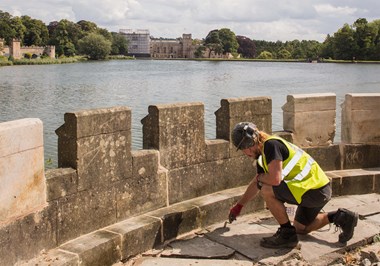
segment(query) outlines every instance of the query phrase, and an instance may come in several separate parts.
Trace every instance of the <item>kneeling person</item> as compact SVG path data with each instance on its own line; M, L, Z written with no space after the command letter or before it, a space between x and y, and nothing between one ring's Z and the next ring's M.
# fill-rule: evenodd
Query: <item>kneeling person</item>
M269 135L263 131L259 131L254 123L242 122L236 125L232 132L232 140L235 146L246 155L257 160L257 174L250 183L242 197L230 211L229 216L230 223L236 219L244 205L260 192L270 211L280 226L277 232L273 236L264 238L260 242L261 246L271 248L294 248L298 242L297 234L305 234L321 228L331 222L343 230L339 235L339 242L345 243L352 238L358 219L358 214L343 208L327 213L321 213L322 209L331 198L331 184L329 179L315 160L307 153L293 144L281 138ZM292 225L286 212L285 203L298 205L294 220Z

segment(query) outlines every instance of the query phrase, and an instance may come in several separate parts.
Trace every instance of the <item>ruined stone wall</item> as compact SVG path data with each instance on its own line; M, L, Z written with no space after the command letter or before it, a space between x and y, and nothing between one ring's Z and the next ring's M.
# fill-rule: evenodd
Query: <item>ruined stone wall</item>
M2 248L0 252L0 264L8 265L34 256L43 250L54 248L70 240L114 223L190 199L228 189L246 185L256 173L254 161L238 152L229 140L232 127L239 121L253 121L259 128L268 132L272 132L272 102L270 97L222 99L221 106L216 112L216 139L206 140L204 136L204 104L199 102L155 105L149 106L147 116L142 120L143 130L143 150L131 151L131 110L127 107L118 107L80 111L65 114L64 123L56 132L58 136L58 169L49 170L45 173L46 183L41 181L43 154L41 122L29 121L37 124L37 145L22 148L26 153L39 152L22 160L21 145L9 145L11 136L21 139L30 139L31 132L26 121L11 122L20 126L17 130L5 123L1 123L0 138L0 194L3 198L0 210L0 241ZM307 139L314 140L316 131L298 130L302 123L296 123L300 116L306 126L318 120L318 140L327 140L331 133L330 126L334 111L326 107L336 100L334 95L294 95L287 98L293 107L287 116L294 126L294 132L285 131L276 133L294 142ZM374 142L363 144L333 144L328 141L318 142L310 141L306 149L325 170L347 169L380 166L378 158L380 144ZM15 218L10 210L4 212L4 203L16 195L11 189L18 183L26 183L28 175L33 182L33 199L40 199L22 210ZM37 169L35 175L15 171L21 166L25 169ZM21 197L20 207L31 200ZM319 108L310 108L314 102ZM309 106L311 111L305 111L305 106ZM36 161L38 168L32 168ZM372 185L371 190L380 186Z

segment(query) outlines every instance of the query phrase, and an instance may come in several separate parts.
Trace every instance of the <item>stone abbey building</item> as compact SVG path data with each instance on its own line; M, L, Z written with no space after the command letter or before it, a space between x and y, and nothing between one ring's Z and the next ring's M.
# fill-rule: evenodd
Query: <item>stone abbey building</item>
M149 30L143 30L121 29L119 32L125 36L129 42L128 49L129 55L137 57L165 58L194 58L194 53L197 47L198 46L193 44L192 34L183 34L181 38L173 39L155 38L151 38L150 35Z

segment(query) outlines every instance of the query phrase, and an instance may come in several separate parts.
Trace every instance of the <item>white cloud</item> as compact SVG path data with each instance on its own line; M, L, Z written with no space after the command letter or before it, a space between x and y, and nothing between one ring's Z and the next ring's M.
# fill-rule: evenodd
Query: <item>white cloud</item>
M355 14L358 10L357 8L347 7L349 6L340 7L342 6L337 6L337 7L330 4L319 4L321 5L316 5L314 6L316 11L321 15L340 16L346 16Z

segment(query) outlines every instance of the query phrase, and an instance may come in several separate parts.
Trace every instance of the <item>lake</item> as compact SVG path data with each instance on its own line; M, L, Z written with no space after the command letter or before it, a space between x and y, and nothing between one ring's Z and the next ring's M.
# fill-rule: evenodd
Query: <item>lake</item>
M114 60L101 62L87 62L70 64L52 65L14 66L0 68L0 122L32 117L42 119L44 127L45 160L51 158L53 167L57 165L57 137L54 131L64 123L64 113L86 109L110 107L123 105L132 108L132 146L133 150L142 148L142 125L140 120L148 114L148 106L153 104L183 102L203 102L205 106L205 130L207 139L215 138L215 112L220 106L220 100L226 98L261 96L271 96L273 106L273 130L282 130L282 107L286 102L286 96L290 94L334 92L337 96L337 130L335 142L340 142L340 108L346 93L357 93L380 92L380 64L287 63L279 62L225 61L149 60Z

